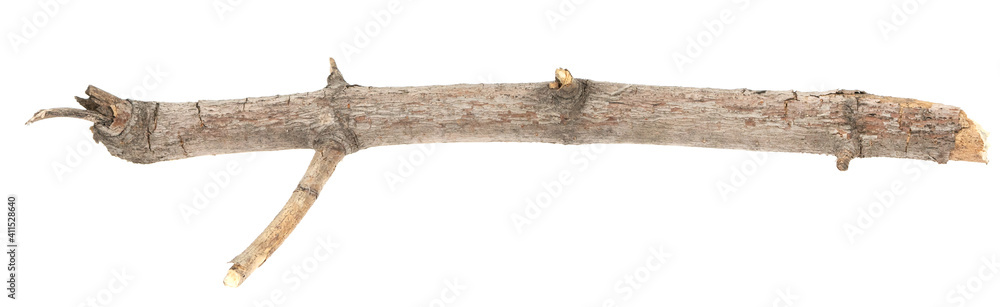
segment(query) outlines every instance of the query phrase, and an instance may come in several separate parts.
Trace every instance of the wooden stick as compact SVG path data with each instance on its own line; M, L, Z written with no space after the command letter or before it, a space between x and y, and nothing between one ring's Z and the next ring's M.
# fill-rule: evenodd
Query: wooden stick
M258 267L265 262L295 228L315 201L326 182L345 155L342 151L332 148L316 150L316 151L303 177L285 205L263 232L240 254L229 262L233 263L224 280L225 285L231 287L238 287Z
M987 163L986 132L956 107L910 99L873 95L860 91L842 90L818 93L779 91L728 90L623 84L574 78L567 69L558 69L553 82L506 84L469 84L415 87L366 87L347 84L332 58L326 87L313 92L226 100L207 100L184 103L164 103L121 99L90 85L86 92L90 98L77 100L86 110L51 109L38 112L28 123L52 117L73 117L94 121L94 139L104 144L112 155L137 163L150 163L199 156L242 152L309 148L317 151L298 188L269 226L244 252L234 258L224 284L237 287L281 244L309 208L338 162L346 155L370 147L400 144L455 142L540 142L560 144L622 143L690 146L835 155L837 168L846 171L852 158L883 157L930 160L942 163L952 160Z

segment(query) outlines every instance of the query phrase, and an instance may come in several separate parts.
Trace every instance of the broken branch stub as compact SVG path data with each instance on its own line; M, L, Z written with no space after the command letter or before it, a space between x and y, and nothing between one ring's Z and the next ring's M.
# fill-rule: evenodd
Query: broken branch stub
M150 163L204 155L306 148L317 151L298 188L269 226L244 252L234 258L224 284L238 287L281 244L315 200L337 163L346 155L367 148L386 145L451 142L538 142L560 144L652 144L835 155L837 169L846 170L852 158L883 157L929 160L942 163L952 160L986 163L986 132L956 107L910 99L873 95L860 91L807 92L731 90L623 84L574 78L567 69L558 69L552 82L505 84L467 84L412 87L366 87L347 84L332 58L326 86L318 91L286 95L179 103L166 103L121 99L92 86L87 88L88 99L76 98L85 110L60 108L39 111L27 123L54 117L74 117L94 122L94 137L113 155L135 163Z

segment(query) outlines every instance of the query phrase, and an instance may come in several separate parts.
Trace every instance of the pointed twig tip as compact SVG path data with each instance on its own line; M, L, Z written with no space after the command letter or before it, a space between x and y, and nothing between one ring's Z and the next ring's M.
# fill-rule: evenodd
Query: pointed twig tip
M97 112L85 110L69 108L54 108L50 109L44 109L37 112L24 124L26 125L45 119L59 117L65 117L83 119L95 123L106 123L110 121L110 118Z
M334 59L335 58L330 57L329 60L330 67L330 71L331 73L335 70L337 69L337 65Z
M30 125L30 124L42 119L46 118L45 116L46 110L43 109L36 112L30 119L25 122L25 125Z

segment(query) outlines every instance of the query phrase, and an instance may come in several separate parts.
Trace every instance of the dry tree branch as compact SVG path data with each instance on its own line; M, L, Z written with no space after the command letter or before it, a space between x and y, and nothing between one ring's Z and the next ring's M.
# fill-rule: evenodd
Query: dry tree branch
M271 223L267 227L243 252L230 261L233 265L228 272L223 284L232 287L237 287L278 248L300 221L315 201L326 182L345 155L342 151L332 148L317 149L305 174L287 202Z
M817 92L730 90L621 84L574 78L567 69L558 69L553 83L471 84L413 87L367 87L347 84L332 58L326 87L313 92L227 100L206 100L184 103L166 103L121 99L90 85L87 89L88 99L76 98L86 110L59 108L38 111L27 123L54 117L70 117L92 121L95 140L104 144L111 154L134 163L149 163L197 156L243 152L309 148L317 151L297 189L269 226L244 252L235 257L223 283L236 288L277 249L305 214L344 155L368 148L387 145L447 142L539 142L559 144L621 143L671 145L836 155L838 169L846 171L852 158L885 157L930 160L942 163L952 160L986 163L986 132L956 107L910 99L873 95L860 91Z

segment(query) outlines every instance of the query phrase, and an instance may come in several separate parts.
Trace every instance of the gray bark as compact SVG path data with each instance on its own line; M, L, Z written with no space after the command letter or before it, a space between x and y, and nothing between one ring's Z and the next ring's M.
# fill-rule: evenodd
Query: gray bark
M90 97L76 99L86 110L61 108L38 111L27 123L54 117L71 117L92 121L95 140L104 144L112 155L137 163L149 163L205 155L303 148L316 149L313 160L288 202L256 240L234 259L223 283L236 288L281 245L317 198L323 186L343 156L370 147L403 144L451 142L539 142L560 144L617 143L672 145L837 155L837 167L844 171L853 157L888 157L930 160L942 163L952 160L986 162L985 133L957 107L907 99L872 95L859 91L837 91L821 93L710 89L636 85L574 79L567 70L557 69L555 82L508 84L466 84L441 86L372 88L347 84L331 59L331 71L326 88L306 93L226 100L207 100L183 103L165 103L121 99L92 86L85 91Z
M814 92L733 90L636 85L569 78L571 83L469 84L415 87L371 87L348 85L335 69L328 86L316 91L289 95L176 103L123 100L93 87L88 88L90 110L99 111L100 106L117 106L119 113L101 115L114 118L115 124L95 123L95 140L105 144L112 155L137 163L149 163L205 155L333 146L349 154L365 148L385 145L452 142L538 142L559 144L616 143L671 145L837 155L839 168L846 169L849 159L867 157L888 157L928 160L944 163L950 160L985 162L985 134L959 108L915 100L873 95L860 91Z

